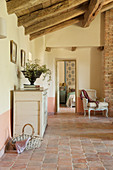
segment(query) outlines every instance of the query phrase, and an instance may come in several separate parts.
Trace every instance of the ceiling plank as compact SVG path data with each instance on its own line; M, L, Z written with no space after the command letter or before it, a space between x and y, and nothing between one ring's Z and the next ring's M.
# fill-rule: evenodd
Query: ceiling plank
M43 29L47 28L60 23L70 19L78 16L84 14L86 10L86 6L85 6L81 8L72 9L74 10L71 9L71 10L61 14L57 15L46 20L41 22L39 22L26 28L25 27L25 32L26 36L28 34L30 34L34 32L39 31Z
M31 13L35 11L37 11L43 9L43 5L41 4L37 5L36 5L32 7L30 7L26 9L26 8L20 11L16 11L15 13L19 19L20 16L27 15L29 13Z
M113 2L113 0L105 0L103 3L103 5L107 5L109 3Z
M46 34L51 33L55 31L59 30L66 27L79 22L82 21L83 17L76 17L78 18L74 18L67 21L65 21L61 23L46 29L42 30L38 32L36 32L32 34L30 34L30 40L32 40L38 37L42 36Z
M10 14L14 13L18 11L25 10L26 9L27 11L27 9L40 4L43 3L47 2L49 0L16 0L16 3L15 0L8 0L10 1L6 1L7 5L7 10L9 15Z
M89 0L73 0L69 1L68 0L61 2L57 4L53 5L49 7L48 8L33 12L34 13L30 13L26 15L24 15L18 18L18 26L24 25L26 27L34 23L35 22L37 22L48 17L54 16L55 15L59 13L60 12L66 11L66 10L77 6L88 1Z
M99 0L91 0L89 6L89 7L85 14L84 13L83 27L88 27L90 24L95 18L100 11L103 5L103 2L105 1Z
M102 7L101 12L104 12L111 9L112 7L113 9L113 2L110 3Z
M43 8L46 8L51 5L51 1L49 0L41 5L43 5Z

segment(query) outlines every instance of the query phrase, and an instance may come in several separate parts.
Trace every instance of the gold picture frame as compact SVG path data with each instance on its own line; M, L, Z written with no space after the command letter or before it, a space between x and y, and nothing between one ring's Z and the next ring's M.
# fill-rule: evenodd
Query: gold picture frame
M17 45L12 39L10 42L10 59L12 63L16 64L17 58Z
M21 51L21 67L24 67L25 65L25 61L26 53L22 48Z

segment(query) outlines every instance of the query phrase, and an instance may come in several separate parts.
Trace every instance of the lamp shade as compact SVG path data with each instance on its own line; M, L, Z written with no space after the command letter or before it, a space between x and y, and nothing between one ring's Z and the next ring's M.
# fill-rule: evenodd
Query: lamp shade
M7 37L6 28L6 22L4 18L0 17L0 39L6 38Z

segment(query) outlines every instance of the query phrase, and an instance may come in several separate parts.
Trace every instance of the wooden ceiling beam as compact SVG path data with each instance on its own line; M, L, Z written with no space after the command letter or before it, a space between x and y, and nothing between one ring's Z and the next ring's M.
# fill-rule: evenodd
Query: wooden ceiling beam
M78 23L83 20L83 19L82 15L81 17L74 18L67 21L65 21L61 23L54 26L50 27L46 29L44 29L40 31L36 32L32 34L30 34L30 40L32 40L38 37L45 35L49 33L52 33L53 32L61 29L71 25L74 24Z
M28 10L28 8L30 8L34 6L39 5L39 4L47 2L49 0L8 0L10 1L6 1L7 5L7 10L9 15L10 14L15 13L19 11L26 10L24 9Z
M112 7L113 9L113 2L112 2L108 4L103 6L101 10L101 12L104 12L111 9Z
M41 4L34 6L30 8L30 7L26 9L26 8L20 11L16 11L15 13L19 19L20 16L27 15L28 13L32 13L33 11L37 11L41 9L43 9L43 5Z
M65 11L69 9L77 6L88 1L89 0L67 0L62 2L61 2L57 4L56 4L44 9L30 13L26 15L24 15L18 18L18 26L25 25L23 26L27 27L35 22L39 22L39 21L44 19L48 17L51 17L59 13L60 12L61 12Z
M45 20L46 21L39 22L26 28L25 29L25 33L26 35L29 34L33 33L37 31L39 31L43 29L46 29L47 28L55 25L65 21L78 16L84 14L86 10L86 9L85 5L84 7L71 10L61 14L57 15Z
M108 4L112 2L113 2L113 0L104 0L103 5L103 6Z
M84 27L88 27L90 24L95 18L100 11L103 5L103 2L105 1L101 0L91 0L89 5L88 9L84 15L83 26Z

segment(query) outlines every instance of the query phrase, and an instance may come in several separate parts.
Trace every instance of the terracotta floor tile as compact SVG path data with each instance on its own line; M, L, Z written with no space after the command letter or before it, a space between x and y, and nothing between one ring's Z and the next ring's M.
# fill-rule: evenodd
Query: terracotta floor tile
M36 161L30 161L28 162L28 166L41 166L43 162L35 160Z
M56 169L59 170L72 170L72 167L68 167L64 166L65 167L60 166Z
M1 166L0 170L10 170L10 168L2 167Z
M90 161L89 160L88 165L90 168L97 167L102 167L102 162L100 161Z
M77 114L69 113L61 113L49 116L48 121L48 125L41 147L37 149L26 151L19 155L15 153L6 153L0 160L0 170L7 170L12 169L21 170L25 169L30 170L87 170L113 170L113 127L111 122L113 122L113 118L108 118L101 116L91 116L90 121L87 116L85 117L81 115Z
M32 166L31 167L27 167L26 170L41 170L43 169L39 166L36 167Z
M105 168L103 167L93 167L89 168L89 170L105 170Z
M12 166L12 168L19 169L24 169L28 166L27 165L23 163L22 164L18 163L20 164L16 163Z
M15 163L11 161L0 161L0 167L4 167L5 169L5 167L9 168Z
M78 169L76 168L81 169L87 169L88 167L86 163L74 163L73 166L74 169Z
M71 161L74 163L86 163L87 162L86 159L75 159L75 158Z

